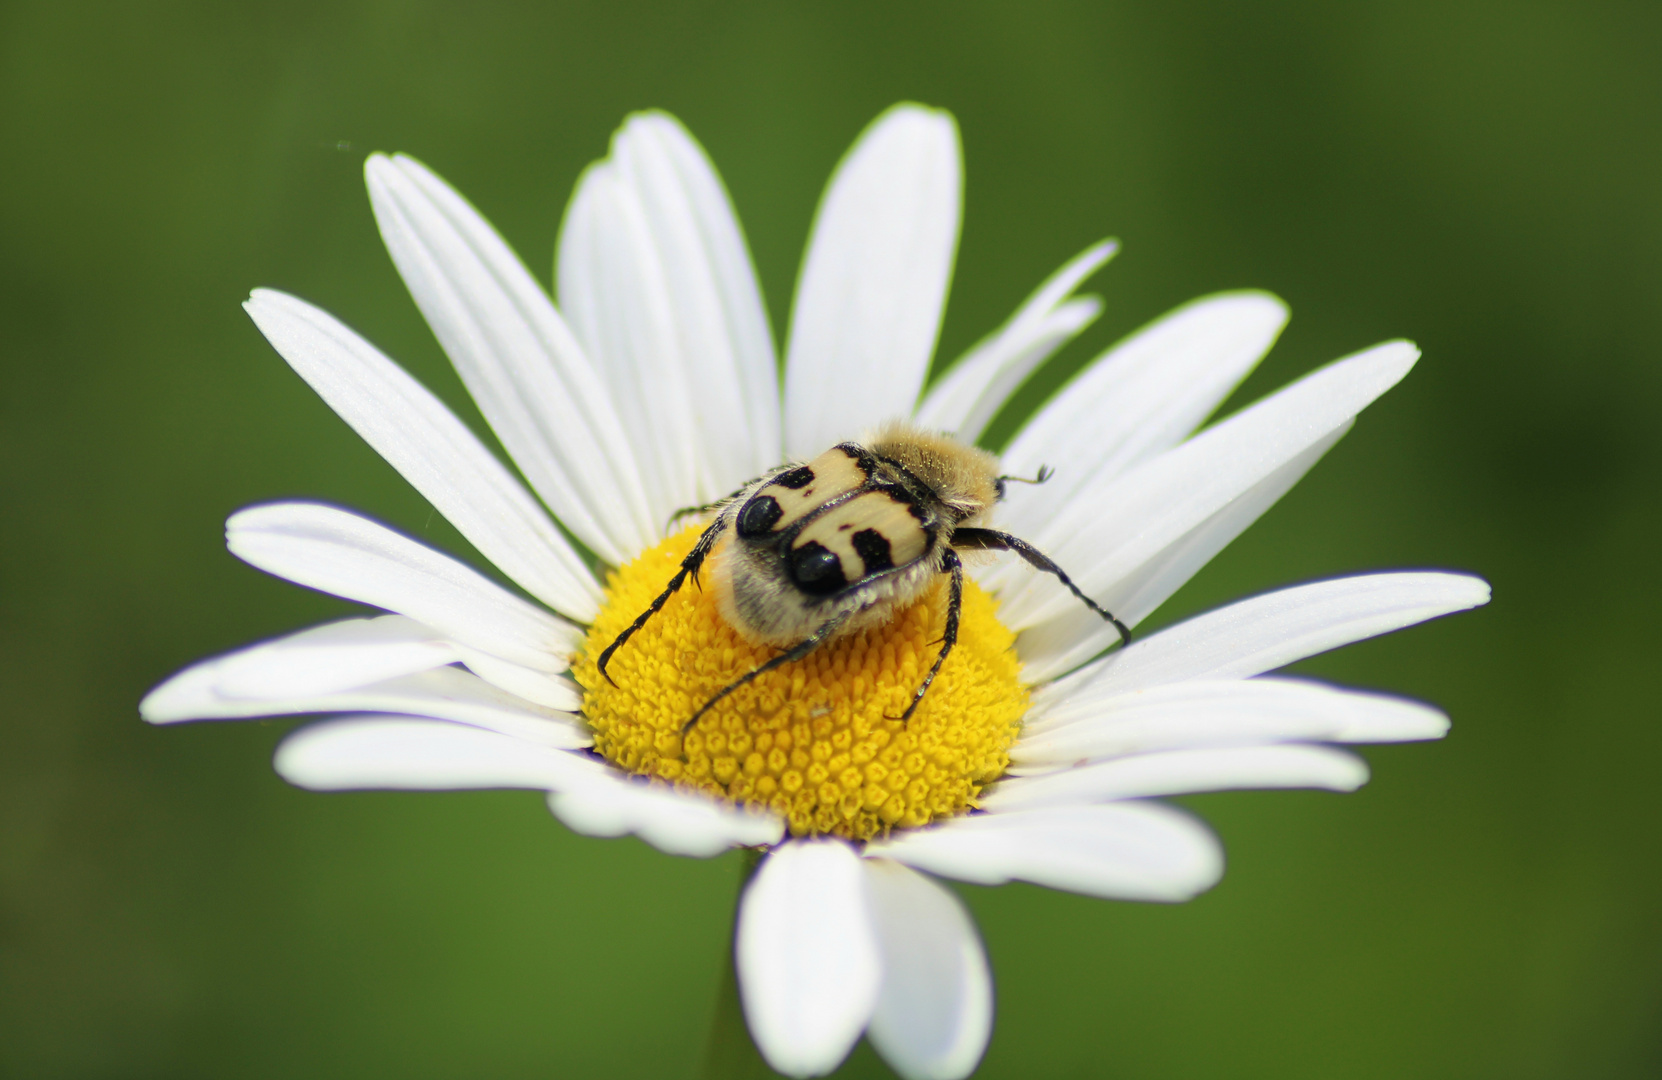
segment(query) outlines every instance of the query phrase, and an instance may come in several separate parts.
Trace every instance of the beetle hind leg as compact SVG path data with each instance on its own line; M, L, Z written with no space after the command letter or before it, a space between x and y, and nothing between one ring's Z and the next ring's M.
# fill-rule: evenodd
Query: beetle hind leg
M727 685L713 696L682 725L681 732L683 739L708 710L729 695L763 675L785 664L802 659L832 637L854 612L848 611L835 615L802 641Z
M1018 537L991 529L968 527L954 530L951 542L956 546L969 550L1006 550L1017 554L1037 570L1054 575L1073 595L1104 620L1112 625L1120 636L1122 646L1129 645L1132 640L1132 633L1128 626L1084 593L1060 567L1046 555Z
M955 552L948 548L943 551L943 566L950 575L950 587L946 623L941 641L942 647L934 663L915 692L909 705L899 717L888 717L906 722L918 707L956 644L962 605L963 583L963 573L961 561Z

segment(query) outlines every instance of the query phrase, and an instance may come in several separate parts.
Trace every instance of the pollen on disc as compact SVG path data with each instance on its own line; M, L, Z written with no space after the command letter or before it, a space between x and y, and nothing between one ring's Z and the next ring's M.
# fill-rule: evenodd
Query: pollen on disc
M617 570L608 581L606 602L573 666L597 752L626 770L738 802L770 806L786 818L793 835L835 834L859 841L898 827L915 827L974 808L979 791L1002 773L1028 703L1011 632L997 620L994 600L966 579L957 644L918 709L904 723L899 718L939 652L947 605L946 582L885 624L831 641L801 661L783 665L724 698L682 739L681 726L714 694L773 657L777 650L748 644L720 616L713 596L688 582L609 659L607 680L594 660L662 591L698 538L697 525L673 536Z

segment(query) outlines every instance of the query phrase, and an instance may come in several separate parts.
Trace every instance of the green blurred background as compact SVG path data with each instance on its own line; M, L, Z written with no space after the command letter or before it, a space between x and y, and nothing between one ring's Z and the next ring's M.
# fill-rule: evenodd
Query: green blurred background
M150 729L134 711L145 689L192 659L349 610L240 565L221 546L226 513L260 499L309 495L357 507L456 551L466 545L285 368L237 307L251 286L276 285L317 301L371 338L459 409L467 400L381 249L361 184L361 159L376 148L415 153L467 193L544 278L571 184L629 110L658 105L682 116L720 165L746 227L776 327L783 324L802 243L825 176L863 123L902 97L951 108L967 154L966 227L940 354L949 359L1004 318L1042 277L1092 240L1116 234L1126 249L1097 279L1106 315L1028 388L1028 406L1117 337L1197 293L1254 285L1280 293L1295 311L1284 340L1233 401L1246 402L1330 358L1399 334L1419 341L1426 358L1298 488L1161 611L1156 623L1287 582L1387 566L1472 568L1495 583L1493 607L1301 664L1307 673L1434 700L1456 719L1446 743L1369 750L1377 778L1359 794L1241 793L1190 799L1225 838L1232 865L1218 889L1182 907L1106 903L1024 886L961 889L986 935L1000 996L984 1077L1648 1077L1662 1075L1662 907L1657 530L1662 526L1662 7L1653 2L1000 4L3 3L0 13L0 994L0 1073L20 1077L687 1077L696 1071L721 964L740 864L667 858L639 843L573 837L528 793L318 796L287 788L268 767L285 722ZM863 1046L842 1075L888 1075Z

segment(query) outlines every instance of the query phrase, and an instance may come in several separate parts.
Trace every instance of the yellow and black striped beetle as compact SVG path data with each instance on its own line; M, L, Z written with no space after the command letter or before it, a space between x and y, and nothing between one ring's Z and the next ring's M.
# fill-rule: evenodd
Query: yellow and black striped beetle
M709 509L717 513L662 594L600 654L597 667L604 676L611 656L691 577L695 585L707 570L722 616L750 643L780 647L784 651L720 690L682 725L684 734L717 702L766 672L802 658L830 639L880 623L925 592L944 572L950 579L947 615L940 651L900 720L910 718L955 645L962 599L963 571L958 551L1011 551L1060 582L1129 641L1129 628L1079 590L1063 570L1026 541L980 524L1013 477L1001 476L996 456L948 437L894 422L866 442L842 442L807 463L780 466Z

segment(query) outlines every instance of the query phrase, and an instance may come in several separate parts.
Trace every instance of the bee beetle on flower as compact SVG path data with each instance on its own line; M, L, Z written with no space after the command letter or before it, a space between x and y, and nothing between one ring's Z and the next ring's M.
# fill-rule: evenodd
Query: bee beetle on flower
M694 583L708 562L721 616L749 642L784 647L784 651L722 689L684 724L684 732L721 698L783 664L797 661L836 636L884 623L946 573L950 580L941 650L899 719L906 720L914 712L956 644L963 590L962 550L1013 551L1039 570L1050 573L1130 641L1130 630L1084 595L1059 567L1021 539L981 524L1012 478L998 474L996 456L946 437L893 422L867 444L843 442L806 464L784 466L741 490L721 507L662 594L600 654L597 667L604 676L610 656L691 577ZM1043 469L1035 484L1049 476Z
M378 609L197 663L153 689L139 707L150 723L328 713L284 738L274 765L292 783L311 790L531 788L569 828L594 836L635 835L672 855L707 856L746 847L759 858L740 900L732 961L747 1028L768 1064L798 1078L831 1072L862 1036L907 1080L954 1080L975 1070L992 1031L994 993L985 952L966 907L940 877L990 885L1018 879L1103 898L1180 902L1214 885L1224 869L1220 844L1206 826L1162 797L1238 788L1357 788L1367 765L1337 744L1436 739L1449 721L1427 704L1271 674L1302 657L1487 602L1485 582L1450 572L1381 573L1316 582L1247 599L1131 641L1131 630L1287 491L1418 358L1412 344L1391 341L1340 360L1221 420L1207 422L1280 334L1287 308L1264 292L1221 293L1179 308L1105 350L1030 418L997 456L979 448L989 422L1035 369L1094 320L1101 304L1074 291L1115 253L1112 241L1089 246L926 389L961 223L957 126L940 110L900 104L873 122L836 169L818 211L794 299L782 368L737 218L710 161L678 121L657 111L629 117L604 160L584 173L560 231L552 297L474 207L414 158L373 154L365 165L371 203L394 264L518 473L391 359L320 308L275 290L256 289L245 308L284 360L517 588L364 516L313 502L283 502L242 509L226 522L230 552L268 573ZM671 528L687 506L713 508L702 523Z

